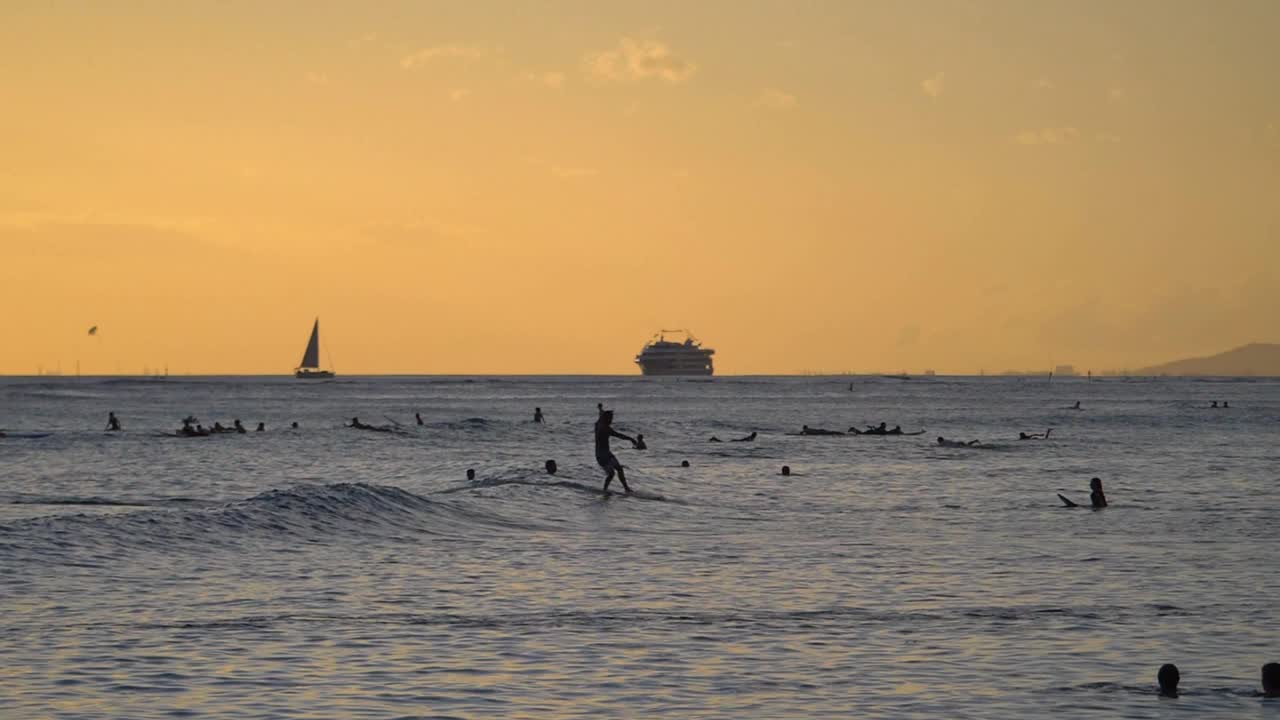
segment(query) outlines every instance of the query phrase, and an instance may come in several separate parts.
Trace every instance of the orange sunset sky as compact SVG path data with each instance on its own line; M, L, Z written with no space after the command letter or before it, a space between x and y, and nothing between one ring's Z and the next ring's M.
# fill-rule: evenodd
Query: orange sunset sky
M657 328L688 327L715 349L720 373L1041 369L1072 362L1079 370L1133 367L1280 337L1280 3L1271 1L869 2L44 2L12 0L0 11L0 372L113 372L288 373L299 360L313 318L320 316L326 351L340 373L636 373L632 357Z

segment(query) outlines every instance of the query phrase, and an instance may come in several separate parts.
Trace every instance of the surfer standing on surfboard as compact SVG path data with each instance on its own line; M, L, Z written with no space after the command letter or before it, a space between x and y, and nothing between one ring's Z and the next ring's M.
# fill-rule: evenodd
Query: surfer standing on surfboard
M623 466L612 452L610 446L610 438L615 437L627 440L636 445L636 439L612 429L613 411L601 409L598 419L595 425L595 450L596 458L601 467L607 472L603 487L604 494L608 496L610 483L616 473L626 493L632 493L626 481Z

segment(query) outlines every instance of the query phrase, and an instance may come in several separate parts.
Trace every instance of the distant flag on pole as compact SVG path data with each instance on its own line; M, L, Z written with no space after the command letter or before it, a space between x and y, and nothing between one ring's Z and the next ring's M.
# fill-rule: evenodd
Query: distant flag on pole
M95 325L90 327L88 331L88 336L96 336L99 327Z

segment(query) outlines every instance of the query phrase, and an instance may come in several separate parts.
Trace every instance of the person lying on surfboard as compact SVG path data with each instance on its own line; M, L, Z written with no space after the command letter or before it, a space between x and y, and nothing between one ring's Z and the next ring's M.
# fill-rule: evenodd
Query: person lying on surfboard
M1105 494L1102 488L1102 483L1100 478L1095 477L1090 480L1090 504L1093 509L1102 509L1108 506ZM1061 501L1068 507L1079 507L1076 503L1062 495L1057 494Z
M1034 440L1047 439L1052 431L1052 427L1044 433L1031 433L1019 432L1018 440Z
M629 436L614 430L612 424L614 414L612 410L601 410L595 426L595 453L597 461L607 473L602 489L605 496L609 495L609 487L616 472L626 494L632 493L626 481L623 466L610 449L610 438L615 437L627 440L635 444L635 440Z
M962 441L948 440L941 436L937 436L937 444L941 446L950 447L969 447L981 444L977 439L966 442Z
M811 428L804 424L800 433L802 435L824 436L845 435L842 432L819 428Z
M730 439L730 442L753 442L757 436L757 432L753 431L748 435L743 437Z

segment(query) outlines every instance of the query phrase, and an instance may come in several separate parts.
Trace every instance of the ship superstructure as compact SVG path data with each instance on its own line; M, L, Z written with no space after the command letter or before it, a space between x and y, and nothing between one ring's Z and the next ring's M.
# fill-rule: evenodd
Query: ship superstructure
M635 360L644 375L664 376L711 376L714 371L712 357L716 353L714 349L702 347L699 341L686 330L662 330L641 350ZM668 340L668 333L679 339Z

